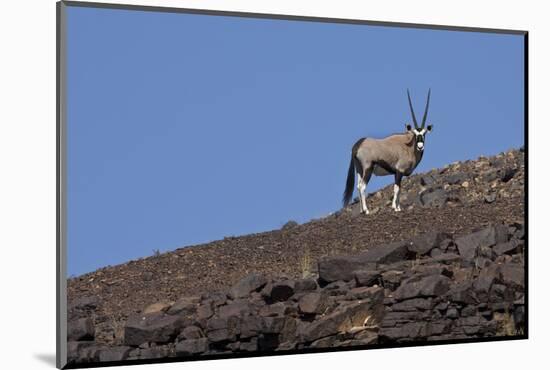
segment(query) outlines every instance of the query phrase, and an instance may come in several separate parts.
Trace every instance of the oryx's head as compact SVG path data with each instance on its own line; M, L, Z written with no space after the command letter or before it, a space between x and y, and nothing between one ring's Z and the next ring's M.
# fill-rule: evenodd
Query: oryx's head
M408 100L414 125L414 129L410 124L406 124L406 128L407 132L411 132L416 136L414 141L415 145L415 149L419 151L423 151L425 146L425 137L426 133L432 131L433 125L428 125L425 127L429 105L431 88L428 92L427 100L425 109L422 121L420 126L418 125L413 108L410 96L409 90L407 89Z

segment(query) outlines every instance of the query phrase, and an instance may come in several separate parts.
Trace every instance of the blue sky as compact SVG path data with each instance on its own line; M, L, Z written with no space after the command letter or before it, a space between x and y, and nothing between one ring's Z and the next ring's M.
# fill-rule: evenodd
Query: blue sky
M77 275L151 254L153 250L165 251L231 236L277 229L290 219L302 222L339 210L353 142L364 136L382 137L402 130L410 120L405 90L410 87L417 117L421 118L428 88L433 89L428 122L434 125L434 132L427 137L425 154L417 173L452 162L492 154L523 145L523 36L353 25L68 7L68 121L68 273ZM392 182L391 177L373 178L367 192Z

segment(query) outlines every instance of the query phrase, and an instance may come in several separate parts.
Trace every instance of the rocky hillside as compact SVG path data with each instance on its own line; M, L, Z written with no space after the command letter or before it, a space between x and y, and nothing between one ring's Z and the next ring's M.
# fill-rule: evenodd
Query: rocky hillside
M357 203L324 218L300 225L290 222L281 230L225 239L207 244L189 247L107 268L69 280L69 347L71 359L76 362L117 360L261 350L277 350L394 343L415 340L441 340L523 333L524 159L522 150L514 150L492 157L457 163L403 180L401 204L404 212L394 213L390 207L392 192L390 187L369 195L367 202L373 215L359 215Z

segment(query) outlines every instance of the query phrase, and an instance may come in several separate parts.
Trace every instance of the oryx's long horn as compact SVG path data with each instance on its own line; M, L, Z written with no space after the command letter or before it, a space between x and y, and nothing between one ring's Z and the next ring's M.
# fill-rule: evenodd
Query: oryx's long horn
M428 111L429 106L430 96L431 89L429 89L427 99L426 105L423 118L422 120L421 129L423 129L425 125Z
M412 117L415 128L416 129L418 129L419 128L417 122L413 108L410 96L409 89L407 89L407 92L409 105L411 112Z

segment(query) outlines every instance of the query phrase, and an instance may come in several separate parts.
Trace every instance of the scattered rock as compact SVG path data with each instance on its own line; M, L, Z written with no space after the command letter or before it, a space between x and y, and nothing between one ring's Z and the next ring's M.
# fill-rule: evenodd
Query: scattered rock
M428 189L425 191L421 192L419 196L420 204L425 207L440 207L444 206L449 198L447 192L442 188L436 188L432 189Z
M491 204L491 203L495 202L495 201L497 197L496 193L490 193L485 195L484 194L484 199L485 203L487 203Z
M446 180L448 184L453 185L459 184L464 182L468 180L469 178L469 176L464 173L459 172L451 175L447 176Z
M142 279L145 281L149 281L153 280L154 274L152 272L146 271L142 274Z
M420 182L422 186L424 186L428 187L434 185L436 181L435 180L433 176L429 175L425 175L420 177Z
M299 225L298 224L296 221L290 220L283 225L282 230L287 230L295 227Z

